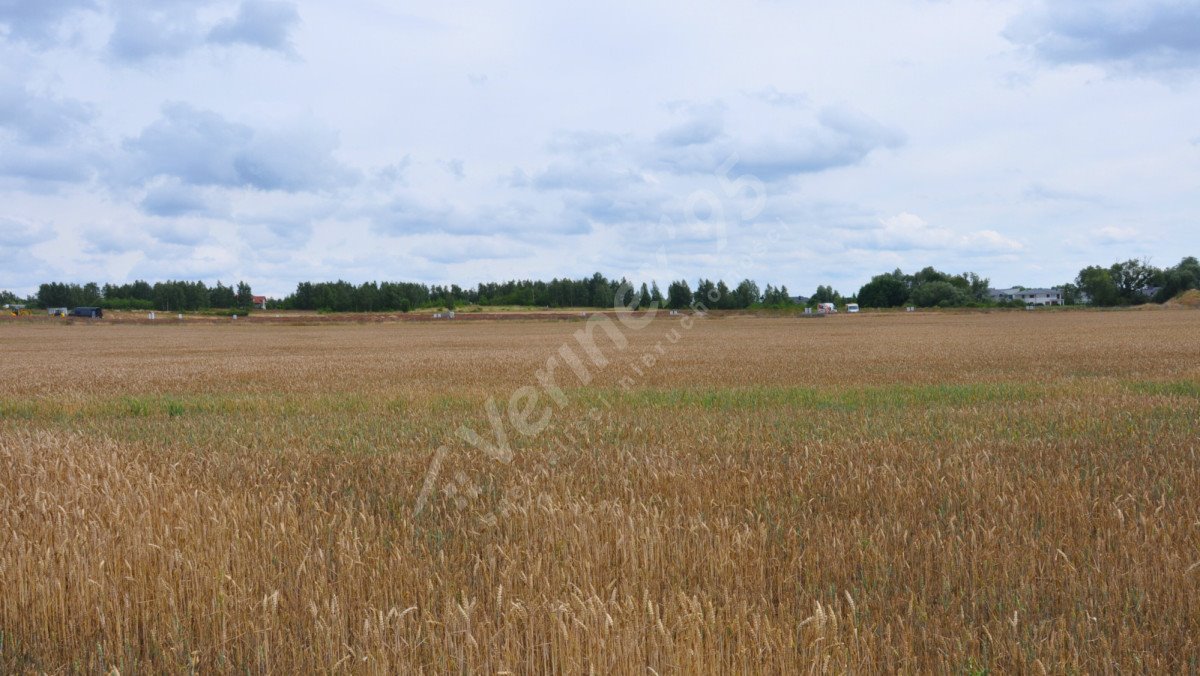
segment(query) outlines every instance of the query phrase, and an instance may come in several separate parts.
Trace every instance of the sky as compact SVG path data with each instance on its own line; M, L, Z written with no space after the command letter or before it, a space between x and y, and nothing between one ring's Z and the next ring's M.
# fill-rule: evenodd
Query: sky
M26 295L44 281L245 280L259 293L282 297L303 280L391 280L455 283L605 274L635 280L753 279L805 294L826 283L848 294L879 272L924 268L979 272L997 286L1047 286L1072 281L1081 267L1137 257L1165 267L1200 250L1200 2L1179 0L917 0L577 3L412 3L378 0L0 0L0 287Z

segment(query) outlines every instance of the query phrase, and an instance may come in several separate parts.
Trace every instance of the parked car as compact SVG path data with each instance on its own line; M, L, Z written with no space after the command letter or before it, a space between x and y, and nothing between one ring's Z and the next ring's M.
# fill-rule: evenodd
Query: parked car
M73 317L100 318L104 317L102 308L96 307L77 307L72 310L70 314Z

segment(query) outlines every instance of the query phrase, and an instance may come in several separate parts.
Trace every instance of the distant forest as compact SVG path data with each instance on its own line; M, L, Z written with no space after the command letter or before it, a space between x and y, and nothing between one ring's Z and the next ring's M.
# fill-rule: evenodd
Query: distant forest
M619 289L625 288L623 304L635 308L657 303L661 307L680 309L696 304L711 309L783 308L790 306L856 302L865 308L902 307L979 307L1019 305L1020 301L997 301L990 292L989 280L974 273L950 274L928 267L911 275L898 270L877 275L852 295L843 295L830 286L820 285L810 297L791 296L786 286L760 286L748 278L731 287L722 280L699 279L694 286L684 279L671 282L664 293L656 282L635 284L623 279L609 279L599 272L581 279L523 280L481 283L468 288L408 282L300 282L294 292L281 299L268 299L268 308L336 312L404 312L425 308L454 308L471 305L494 306L612 308ZM125 284L81 284L56 282L42 284L35 295L23 299L0 289L0 302L41 308L93 306L109 309L174 311L251 310L254 295L248 283L206 285L200 281L170 281L151 283L141 280ZM1158 269L1146 261L1130 260L1107 266L1084 267L1072 283L1057 286L1067 303L1112 306L1166 301L1187 290L1200 289L1200 261L1189 256L1173 267Z
M26 305L43 308L66 307L99 307L122 310L195 311L211 309L246 309L252 305L253 296L250 285L242 282L230 287L219 282L210 288L204 282L172 281L150 283L139 280L128 284L106 284L102 286L96 283L81 284L56 282L40 284L37 294L23 301ZM10 293L0 291L4 303L23 302Z

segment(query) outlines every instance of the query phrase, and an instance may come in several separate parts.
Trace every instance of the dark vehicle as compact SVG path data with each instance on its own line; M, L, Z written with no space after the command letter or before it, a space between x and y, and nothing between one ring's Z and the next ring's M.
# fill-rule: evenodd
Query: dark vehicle
M103 318L103 312L102 308L96 307L77 307L71 311L70 316L74 317Z

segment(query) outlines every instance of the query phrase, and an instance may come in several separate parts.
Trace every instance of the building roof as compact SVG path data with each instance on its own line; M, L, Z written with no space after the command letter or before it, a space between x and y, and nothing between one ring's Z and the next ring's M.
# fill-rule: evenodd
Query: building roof
M988 295L994 297L1005 296L1028 295L1055 295L1063 293L1061 289L1035 288L1023 289L1014 287L1005 289L988 289Z

